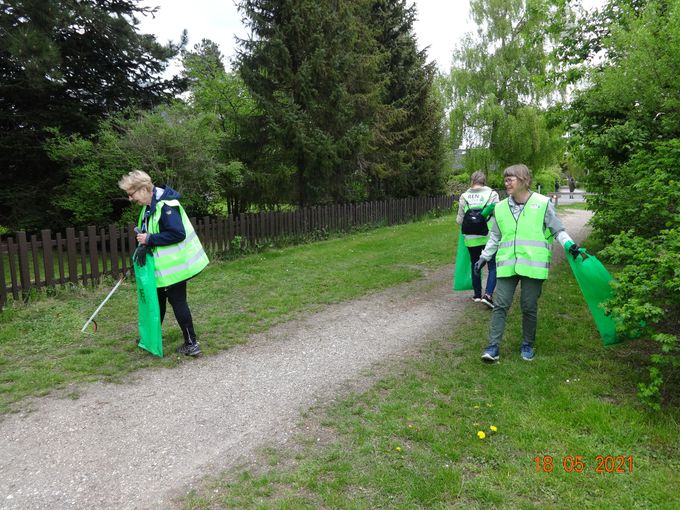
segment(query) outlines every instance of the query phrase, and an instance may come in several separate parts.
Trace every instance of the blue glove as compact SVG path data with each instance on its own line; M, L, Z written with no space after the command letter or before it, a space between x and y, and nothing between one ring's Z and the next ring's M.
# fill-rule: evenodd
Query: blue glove
M487 262L486 260L480 258L473 266L473 270L476 275L480 275L481 270Z

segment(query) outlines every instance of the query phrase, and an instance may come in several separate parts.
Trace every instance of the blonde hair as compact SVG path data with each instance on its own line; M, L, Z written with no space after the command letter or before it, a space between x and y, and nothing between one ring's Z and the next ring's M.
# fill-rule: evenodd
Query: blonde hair
M134 170L121 178L118 182L118 186L128 194L132 193L141 189L145 189L149 192L153 190L153 184L149 175L141 170Z
M486 178L485 174L481 171L475 171L471 176L470 180L471 184L475 184L486 185Z
M516 177L517 179L525 184L528 189L531 183L531 174L528 167L523 164L516 164L506 168L503 173L503 177Z

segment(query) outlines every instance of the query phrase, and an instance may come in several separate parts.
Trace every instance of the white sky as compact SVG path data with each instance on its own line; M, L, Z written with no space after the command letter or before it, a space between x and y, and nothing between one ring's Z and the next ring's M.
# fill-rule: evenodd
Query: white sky
M233 56L235 47L234 36L245 38L247 34L233 0L142 0L140 6L161 6L155 18L147 17L142 19L140 31L155 34L160 43L166 43L169 39L178 42L182 29L187 28L189 37L188 49L204 38L211 39L218 44L222 53L227 57ZM469 29L468 0L415 0L418 20L414 26L420 47L429 46L428 54L430 60L436 60L440 68L448 70L451 63L451 56L455 45Z
M183 29L188 29L189 41L187 48L191 48L203 38L210 39L218 44L223 55L228 58L234 55L235 36L245 38L247 33L241 22L241 17L236 8L234 0L141 0L140 6L161 6L154 19L149 16L141 19L140 32L155 34L160 43L165 43L169 40L177 42ZM469 4L467 0L414 0L417 11L417 20L414 26L420 49L429 45L428 54L430 60L435 60L442 71L448 72L454 47L466 33L474 29L469 18ZM588 8L602 4L605 0L583 0L584 6Z

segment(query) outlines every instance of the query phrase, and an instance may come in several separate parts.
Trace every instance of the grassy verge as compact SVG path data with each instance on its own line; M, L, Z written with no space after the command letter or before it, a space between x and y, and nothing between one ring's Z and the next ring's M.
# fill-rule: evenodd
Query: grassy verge
M388 227L304 245L266 251L231 261L211 264L203 273L189 283L189 303L204 354L210 355L243 341L251 334L265 329L278 322L329 303L337 302L414 279L421 274L419 268L431 268L452 262L456 239L454 216L448 216L398 226ZM6 412L17 407L16 403L29 396L43 395L57 389L76 398L78 383L96 380L117 380L136 369L152 366L166 367L190 361L175 355L174 350L181 342L181 335L170 310L164 325L165 358L157 359L136 347L137 329L136 296L134 282L126 281L97 316L98 333L80 333L83 324L104 298L115 282L111 281L96 291L80 288L53 292L50 296L41 296L30 304L10 303L0 314L0 412Z
M638 342L603 349L575 281L564 261L552 272L541 299L536 360L530 363L518 358L521 318L516 302L509 319L499 365L484 365L478 360L488 332L488 315L470 302L466 318L448 338L436 340L417 359L409 361L365 393L348 396L329 409L306 417L305 427L314 430L301 436L295 448L266 451L264 467L228 472L185 498L184 508L295 509L338 508L354 509L533 508L680 508L680 460L680 413L676 406L657 413L640 406L635 395L635 381L643 377L644 345Z

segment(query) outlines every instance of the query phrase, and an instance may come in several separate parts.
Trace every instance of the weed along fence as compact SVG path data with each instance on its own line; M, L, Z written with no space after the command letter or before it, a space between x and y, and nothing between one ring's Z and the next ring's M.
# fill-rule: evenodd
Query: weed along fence
M10 297L16 300L29 296L31 292L67 285L98 285L105 276L118 278L130 269L132 253L136 245L133 224L122 229L115 225L104 227L89 226L82 229L67 228L63 234L46 229L32 235L22 232L0 237L0 311ZM237 216L195 218L191 219L206 250L213 253L223 252L236 246L247 247L288 237L299 237L316 232L346 231L364 225L402 223L437 209L448 210L458 201L456 196L440 196L308 207L288 212L245 213Z

